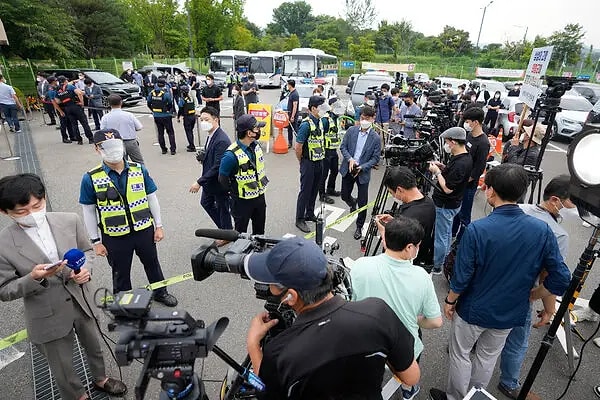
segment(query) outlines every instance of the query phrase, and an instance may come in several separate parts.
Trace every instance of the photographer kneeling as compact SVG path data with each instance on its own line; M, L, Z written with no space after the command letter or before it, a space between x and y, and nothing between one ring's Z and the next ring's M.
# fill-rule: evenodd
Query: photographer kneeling
M343 397L380 399L384 367L386 363L398 378L408 385L415 385L420 379L420 370L414 358L414 338L398 318L393 310L381 299L371 298L351 303L332 294L333 274L322 251L315 243L301 238L295 237L280 242L268 252L251 255L247 261L246 272L251 279L269 284L272 293L281 298L281 305L287 304L298 315L293 325L271 340L261 350L261 342L269 330L277 324L278 320L270 320L266 311L252 319L247 339L247 346L254 370L266 384L265 399L306 399Z

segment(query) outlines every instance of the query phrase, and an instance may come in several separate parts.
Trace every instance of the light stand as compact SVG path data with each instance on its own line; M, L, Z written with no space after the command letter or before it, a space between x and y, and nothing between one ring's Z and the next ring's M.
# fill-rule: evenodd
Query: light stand
M569 189L571 200L577 205L580 215L588 212L600 217L600 175L596 167L596 160L600 147L600 130L592 127L584 129L571 145L567 155L568 166L571 177ZM591 237L580 258L569 285L562 298L561 304L543 340L530 370L518 396L518 400L525 400L536 378L548 352L556 337L556 333L567 310L572 309L585 281L591 270L595 259L599 256L599 251L596 247L600 238L600 226L595 226Z

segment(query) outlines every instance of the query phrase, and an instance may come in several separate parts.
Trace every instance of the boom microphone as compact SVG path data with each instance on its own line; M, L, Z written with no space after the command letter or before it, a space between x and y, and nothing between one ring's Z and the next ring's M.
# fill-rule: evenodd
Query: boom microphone
M86 257L84 253L80 250L75 248L69 250L65 253L63 259L67 260L67 266L73 270L74 274L79 274L81 267L86 263Z
M219 240L223 240L231 242L238 240L241 237L240 233L233 229L229 230L221 229L197 229L195 232L195 236L200 237L205 237Z

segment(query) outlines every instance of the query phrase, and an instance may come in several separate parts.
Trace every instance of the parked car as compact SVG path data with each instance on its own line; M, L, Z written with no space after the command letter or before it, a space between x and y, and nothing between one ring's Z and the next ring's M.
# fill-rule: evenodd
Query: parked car
M518 97L507 97L502 100L502 108L498 110L498 117L496 125L496 131L498 132L502 131L503 137L502 135L503 143L513 138L516 132L525 103L519 100Z
M104 106L108 106L106 99L110 94L118 94L122 99L124 105L131 106L137 105L142 99L140 88L134 84L125 82L111 73L99 70L91 69L47 69L43 72L57 76L64 75L70 81L78 80L78 74L83 73L86 78L89 78L102 89Z
M308 103L309 99L313 94L314 89L317 87L317 84L310 83L310 84L296 84L296 90L299 96L298 111L300 118L305 118L308 114ZM287 111L287 108L289 92L286 90L281 93L279 104L277 104L275 108ZM324 85L326 96L328 98L335 93L334 92L331 87L331 85Z
M574 138L582 129L590 113L594 107L584 96L575 96L566 94L561 97L560 104L561 110L556 116L552 131L552 139L563 138L570 140Z
M429 75L425 73L415 73L413 78L414 78L415 81L420 82L429 82L430 80Z
M596 84L587 82L578 82L573 85L572 90L584 97L593 104L597 103L600 98L600 84Z
M357 107L364 102L364 95L367 90L372 90L371 88L375 87L379 88L385 83L393 87L393 77L387 73L374 73L373 72L360 75L356 78L350 95L351 99L351 103L353 107Z
M598 100L588 115L588 116L586 120L586 125L591 125L596 127L600 127L600 100Z
M501 95L501 99L507 97L508 92L505 87L503 82L500 82L495 80L479 79L471 80L471 84L478 87L479 93L477 100L479 102L485 102L485 90L489 93L491 99L493 97L495 92L499 91Z

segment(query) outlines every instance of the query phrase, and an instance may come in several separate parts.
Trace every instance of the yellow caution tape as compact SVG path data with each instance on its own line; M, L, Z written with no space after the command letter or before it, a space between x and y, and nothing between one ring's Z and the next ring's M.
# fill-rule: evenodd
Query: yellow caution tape
M9 336L2 339L0 339L0 351L15 344L24 340L28 337L27 332L24 328L23 330L17 332Z

